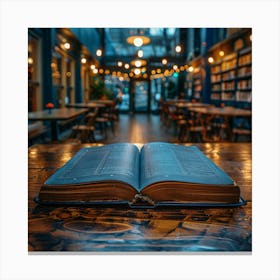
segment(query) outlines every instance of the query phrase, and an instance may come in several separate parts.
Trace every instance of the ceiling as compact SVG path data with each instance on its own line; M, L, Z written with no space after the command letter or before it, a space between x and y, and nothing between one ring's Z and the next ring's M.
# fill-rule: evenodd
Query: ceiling
M141 49L143 52L143 59L156 58L156 57L161 58L164 56L173 56L176 54L175 50L175 46L180 43L180 33L178 28L105 28L104 31L105 55L107 63L112 62L117 59L125 59L125 58L129 59L137 55L137 51ZM127 43L127 38L130 36L134 36L138 34L140 34L150 38L150 43L146 45L139 47Z

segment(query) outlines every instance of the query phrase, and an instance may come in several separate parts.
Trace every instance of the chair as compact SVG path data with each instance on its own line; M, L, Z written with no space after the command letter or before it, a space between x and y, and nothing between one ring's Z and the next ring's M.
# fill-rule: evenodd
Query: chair
M235 142L239 142L238 141L243 138L244 139L247 141L251 141L251 133L252 135L251 128L251 119L249 118L244 117L240 118L235 118L235 122L234 127L232 130L232 135L233 139L231 139Z
M96 108L94 112L90 113L87 114L80 124L72 126L72 132L70 136L70 138L76 138L80 139L82 143L91 142L96 142L95 135L94 136L95 127L94 125L96 117L97 117L98 109Z

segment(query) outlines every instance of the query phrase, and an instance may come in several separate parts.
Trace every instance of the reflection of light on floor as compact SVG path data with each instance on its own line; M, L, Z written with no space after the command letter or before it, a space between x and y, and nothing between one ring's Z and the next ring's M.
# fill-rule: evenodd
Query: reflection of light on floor
M140 123L136 122L135 121L132 127L132 130L131 135L130 142L134 143L137 142L135 143L143 142L144 138L143 137L143 128Z

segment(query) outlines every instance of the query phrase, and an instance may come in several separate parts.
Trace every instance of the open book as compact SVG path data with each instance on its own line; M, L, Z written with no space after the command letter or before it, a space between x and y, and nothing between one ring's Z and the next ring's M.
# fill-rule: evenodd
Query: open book
M97 147L83 148L70 160L47 180L41 188L37 202L44 204L75 204L128 203L132 205L212 205L239 205L240 199L240 190L233 180L223 170L218 167L195 146L185 146L160 142L146 143L140 150L135 144L123 143L113 144Z

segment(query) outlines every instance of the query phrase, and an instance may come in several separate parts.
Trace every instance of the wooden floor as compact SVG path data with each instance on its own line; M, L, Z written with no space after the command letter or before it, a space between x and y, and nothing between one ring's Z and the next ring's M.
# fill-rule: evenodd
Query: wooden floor
M143 143L159 141L170 142L178 142L174 129L170 128L167 129L162 123L159 115L153 114L148 114L141 113L137 114L119 114L119 120L116 124L115 135L108 129L108 135L107 139L101 141L105 143L124 142L139 143Z
M167 128L163 123L158 114L147 114L143 113L133 114L127 114L123 113L119 115L119 120L115 122L115 132L114 134L109 126L107 129L107 138L100 134L100 131L97 126L95 133L97 143L107 144L121 142L138 143L157 142L163 142L176 143L180 142L178 139L178 131L176 131L175 127L171 125ZM49 135L43 139L37 139L29 144L29 146L34 144L47 143L71 143L77 141L80 143L82 142L77 139L69 139L71 132L71 127L66 132L60 133L60 140L55 142L51 142ZM240 142L249 142L248 139L242 139L242 138L237 141ZM189 142L186 138L183 142ZM191 142L196 142L193 138ZM214 142L212 140L205 142Z

